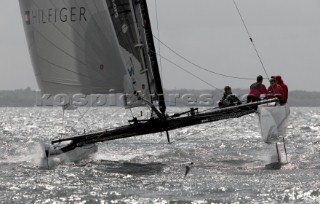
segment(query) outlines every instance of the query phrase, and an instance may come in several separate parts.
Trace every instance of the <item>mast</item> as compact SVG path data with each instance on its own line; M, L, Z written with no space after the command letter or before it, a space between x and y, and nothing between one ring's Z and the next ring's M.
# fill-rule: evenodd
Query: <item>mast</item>
M144 22L144 32L145 30L146 39L148 47L148 54L150 58L151 63L151 67L153 74L155 82L156 94L157 99L158 97L159 107L159 108L162 114L165 115L166 107L164 96L159 68L157 58L156 52L154 44L153 35L152 31L151 26L146 0L141 0L140 2L141 12Z

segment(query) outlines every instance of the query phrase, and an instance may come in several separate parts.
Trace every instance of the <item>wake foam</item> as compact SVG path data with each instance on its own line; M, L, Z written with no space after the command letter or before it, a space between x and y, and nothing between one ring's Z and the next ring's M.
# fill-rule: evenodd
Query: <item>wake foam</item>
M38 166L41 160L45 155L44 154L44 146L43 142L39 142L31 141L22 146L17 146L12 148L7 155L5 155L3 160L0 160L1 163L22 164L20 163L31 163Z

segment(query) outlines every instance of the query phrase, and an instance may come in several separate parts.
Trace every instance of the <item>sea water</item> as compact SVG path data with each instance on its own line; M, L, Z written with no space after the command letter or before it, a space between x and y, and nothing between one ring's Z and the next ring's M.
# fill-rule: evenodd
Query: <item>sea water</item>
M162 133L142 136L107 142L99 144L98 152L90 159L76 163L64 163L47 169L38 167L40 159L44 155L43 145L53 139L62 138L91 131L117 127L127 123L132 116L130 111L115 107L103 108L80 108L76 110L63 112L60 108L0 108L0 203L170 203L294 203L320 203L320 197L320 108L291 108L291 114L286 138L287 158L282 143L278 143L282 162L286 164L280 170L266 169L265 165L277 158L275 146L262 143L257 118L254 113L240 118L226 120L170 131L172 143L168 144L166 134ZM169 108L169 112L177 112L186 110L186 108ZM133 115L140 116L140 111L135 111ZM143 115L147 116L148 112L144 110Z

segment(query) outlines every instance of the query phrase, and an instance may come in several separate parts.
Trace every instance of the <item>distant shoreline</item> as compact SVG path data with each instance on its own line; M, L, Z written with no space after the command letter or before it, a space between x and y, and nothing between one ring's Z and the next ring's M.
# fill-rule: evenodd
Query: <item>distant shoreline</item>
M222 95L222 92L217 90L201 90L179 89L174 90L165 90L165 94L166 102L167 106L185 106L186 101L190 102L195 101L194 103L190 103L186 106L204 106L206 105L200 105L203 103L199 103L199 99L209 97L210 100L207 101L210 106L215 106L217 101L221 99ZM41 95L38 91L33 90L29 88L24 89L12 90L4 90L0 91L0 107L29 107L40 106L38 101ZM289 91L289 98L288 103L290 106L301 107L320 107L320 92L298 91ZM242 89L233 89L233 93L245 99L245 95L248 90ZM111 106L122 106L121 101L115 105L114 104ZM192 96L189 98L187 97Z

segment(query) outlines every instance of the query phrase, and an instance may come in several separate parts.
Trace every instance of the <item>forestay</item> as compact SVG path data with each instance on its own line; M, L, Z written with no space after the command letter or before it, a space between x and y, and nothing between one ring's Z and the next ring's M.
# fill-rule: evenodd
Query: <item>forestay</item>
M147 100L151 100L150 93L157 94L151 64L148 53L149 49L144 29L144 20L137 5L133 5L132 0L53 0L20 0L21 13L24 19L24 25L32 61L38 83L43 93L55 94L59 93L72 94L80 93L89 94L124 93L130 97L125 97L126 105L130 107L144 105L137 97L137 93Z
M263 140L267 143L278 142L281 138L286 136L287 127L288 123L288 119L290 114L290 109L288 105L279 106L261 105L258 108L259 126L260 124L261 133Z

